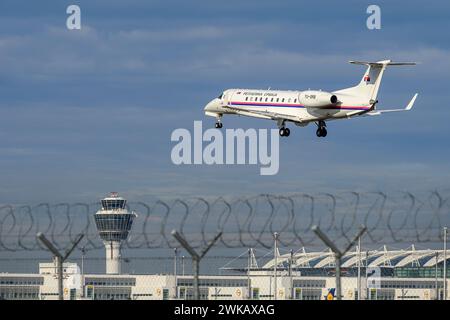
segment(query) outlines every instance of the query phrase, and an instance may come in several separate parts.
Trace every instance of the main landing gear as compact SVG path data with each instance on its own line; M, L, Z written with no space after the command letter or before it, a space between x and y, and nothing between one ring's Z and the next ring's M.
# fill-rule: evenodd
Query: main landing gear
M279 135L284 137L288 137L290 134L290 130L289 128L281 127L279 130Z
M318 125L318 128L316 132L317 137L326 137L327 135L326 123L322 120L320 120L317 125Z
M277 121L277 125L279 129L279 135L283 137L288 137L290 134L290 129L285 127L285 121L284 121L280 119Z

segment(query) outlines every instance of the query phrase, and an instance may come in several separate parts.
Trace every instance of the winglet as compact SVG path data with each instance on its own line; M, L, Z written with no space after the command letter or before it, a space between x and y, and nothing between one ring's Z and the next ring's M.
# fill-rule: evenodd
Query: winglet
M416 93L410 101L405 108L401 109L376 110L372 111L362 114L363 115L373 116L374 115L380 115L384 113L396 112L407 111L411 110L413 106L418 95L418 93Z
M416 93L408 104L405 109L406 111L411 110L413 106L418 95L418 93Z

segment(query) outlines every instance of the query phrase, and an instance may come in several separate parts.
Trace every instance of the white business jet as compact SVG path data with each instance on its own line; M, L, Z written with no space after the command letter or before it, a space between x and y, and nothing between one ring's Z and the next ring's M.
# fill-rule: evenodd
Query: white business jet
M367 69L358 85L337 91L329 92L313 90L299 91L264 90L242 89L227 89L218 97L209 102L204 109L206 115L216 118L215 128L222 128L222 116L227 114L253 117L277 121L280 136L290 136L290 130L285 126L287 121L303 127L314 121L317 126L317 137L323 137L327 136L326 121L340 119L346 119L358 116L372 116L390 112L407 111L411 109L417 97L417 92L404 109L379 110L375 107L378 102L377 95L383 74L387 66L415 65L415 63L395 63L390 60L374 62L350 61L351 64L366 65Z

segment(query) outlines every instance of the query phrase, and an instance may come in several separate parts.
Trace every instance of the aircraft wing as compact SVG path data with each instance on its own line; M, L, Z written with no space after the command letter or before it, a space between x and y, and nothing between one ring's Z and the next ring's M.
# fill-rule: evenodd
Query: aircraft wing
M254 110L250 110L238 107L232 106L226 106L226 108L236 111L239 114L252 116L257 115L263 118L275 120L286 120L294 122L301 122L301 121L298 117L286 114L279 113L267 111Z
M418 93L416 93L405 108L401 109L394 109L380 110L376 110L370 111L366 113L362 114L362 116L373 116L380 115L384 113L397 112L403 111L407 111L411 110L413 106L418 95Z

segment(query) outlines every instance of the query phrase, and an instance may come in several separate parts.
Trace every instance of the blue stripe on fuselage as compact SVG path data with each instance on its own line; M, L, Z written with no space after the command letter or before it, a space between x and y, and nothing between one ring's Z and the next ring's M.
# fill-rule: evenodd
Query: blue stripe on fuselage
M240 102L238 103L234 102L230 102L231 105L235 105L259 107L276 107L297 108L305 108L305 106L297 104L276 104L256 103L250 103ZM356 107L347 106L349 107L343 106L340 107L322 108L321 109L337 110L335 109L342 110L367 110L371 108L369 107L362 107L354 106Z

